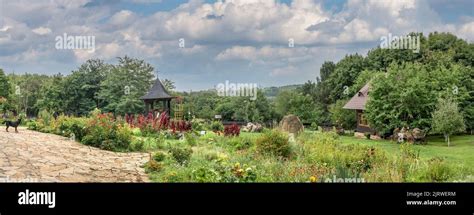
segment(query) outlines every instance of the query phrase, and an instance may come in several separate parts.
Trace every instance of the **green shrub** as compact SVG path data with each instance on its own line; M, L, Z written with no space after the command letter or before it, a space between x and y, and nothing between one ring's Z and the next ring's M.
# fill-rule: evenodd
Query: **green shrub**
M228 156L224 153L218 152L219 151L214 151L210 150L212 151L206 151L204 154L204 158L208 161L215 161L219 163L220 162L226 161L228 160Z
M245 164L241 166L241 164L240 163L236 163L232 168L231 171L236 179L237 180L233 182L252 182L256 181L257 177L257 174L255 170L254 171L255 167L254 168L250 167Z
M146 172L149 173L154 172L158 172L162 170L163 168L163 164L159 162L157 162L154 160L150 160L150 161L146 163L144 167Z
M204 119L200 119L196 118L191 120L192 130L195 131L199 132L200 131L207 130L206 127L206 123Z
M91 118L85 130L86 134L82 139L81 143L88 145L101 148L102 149L116 151L122 151L128 149L130 144L132 140L132 131L127 124L122 121L117 121L110 115L100 114L92 118Z
M419 158L419 150L415 149L412 145L411 143L401 143L400 146L401 156L404 158L416 160L420 159Z
M81 118L73 118L62 116L60 116L57 121L56 123L57 125L56 132L61 135L67 137L71 137L73 133L76 140L81 141L82 139L85 135L85 129L87 125L87 123L85 119Z
M141 138L134 138L129 147L129 150L132 151L143 151L145 145L145 141Z
M224 128L223 124L219 121L213 121L210 126L212 131L223 131L224 129Z
M191 158L192 152L193 152L191 148L185 148L175 147L171 147L169 150L169 151L172 156L180 165L184 165L188 163L189 159Z
M454 171L451 166L446 163L443 158L436 157L431 159L427 162L427 169L424 176L424 179L431 182L441 182L448 181L451 177L454 172Z
M162 152L156 152L153 156L153 160L155 160L157 162L161 162L165 160L166 158L166 154Z
M184 180L182 177L183 176L179 174L175 171L169 171L171 172L167 172L163 177L164 182L180 182Z
M400 156L396 158L395 165L395 169L400 178L401 182L412 181L413 179L412 177L414 173L419 167L419 150L414 149L411 143L402 143L404 144L400 144Z
M196 182L220 182L221 178L219 175L219 173L214 170L214 169L206 167L200 167L192 171L192 180Z
M135 128L133 129L132 130L132 134L135 136L143 136L141 130L139 128Z
M272 130L270 131L265 133L256 140L257 151L262 154L270 154L283 157L290 157L291 153L291 149L290 145L288 141L288 135L278 130Z
M313 135L301 135L299 138L300 141L304 141L303 152L300 152L301 156L306 162L320 165L325 168L331 170L331 174L349 174L352 176L357 176L370 171L378 165L385 163L387 159L384 152L371 147L353 144L349 145L342 144L339 140L339 136L333 132L326 132Z
M50 126L51 121L53 120L53 116L52 115L49 111L45 110L41 110L38 114L38 119L42 120L43 124L46 126Z
M37 131L39 129L38 124L36 121L33 120L27 123L27 125L28 129L31 130Z

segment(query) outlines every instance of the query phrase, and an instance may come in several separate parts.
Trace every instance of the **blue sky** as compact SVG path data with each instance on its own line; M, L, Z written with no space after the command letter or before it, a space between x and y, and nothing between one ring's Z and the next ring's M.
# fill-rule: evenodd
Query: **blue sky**
M389 34L401 36L413 31L427 33L435 31L450 32L470 42L474 41L474 3L470 0L399 0L395 1L383 0L240 0L211 1L207 0L78 0L74 1L58 0L22 0L12 1L0 0L0 67L8 73L17 73L68 74L89 58L100 58L111 63L116 63L116 57L127 55L143 59L153 65L161 78L172 79L179 90L191 90L208 89L227 80L236 83L256 83L260 86L276 86L299 83L315 79L323 62L328 60L337 61L347 54L358 53L365 55L369 49L380 44L380 38ZM55 38L66 33L73 36L95 36L95 51L79 50L59 50L55 48ZM185 48L179 48L179 39L185 39ZM287 46L290 39L296 43L294 47Z

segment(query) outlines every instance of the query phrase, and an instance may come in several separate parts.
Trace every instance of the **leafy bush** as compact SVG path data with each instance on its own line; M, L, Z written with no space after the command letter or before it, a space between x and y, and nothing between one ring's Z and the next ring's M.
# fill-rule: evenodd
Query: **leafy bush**
M275 129L265 133L260 137L256 140L257 151L263 154L272 154L278 156L286 157L290 157L291 152L291 148L289 143L288 140L288 136L287 134Z
M357 122L356 121L356 116L355 111L351 110L345 109L343 107L347 102L347 100L338 100L336 103L330 106L329 110L331 114L331 122L339 128L350 129L356 128L355 127Z
M132 151L141 151L143 150L145 145L145 141L141 138L133 138L133 140L129 146L129 150Z
M201 131L206 130L206 123L204 119L200 119L196 118L194 120L193 118L191 122L192 126L192 130L195 131L199 131L197 132Z
M82 139L85 135L85 129L87 125L87 123L85 119L81 118L73 118L62 116L60 116L57 121L58 125L56 129L58 134L68 137L74 136L76 140L81 141Z
M237 179L236 183L237 182L253 182L257 179L257 175L253 168L249 167L246 165L244 164L242 167L240 163L236 163L231 170L233 174Z
M453 172L453 171L452 167L447 164L444 160L444 159L439 157L435 157L435 158L430 159L427 164L428 166L425 174L424 177L427 181L437 182L441 182L448 181L451 176L452 176Z
M46 126L50 126L51 120L53 120L54 119L52 115L49 111L45 110L41 110L38 114L38 119L42 121L42 123Z
M341 143L337 134L333 132L325 132L314 135L306 135L304 134L299 137L300 140L305 142L303 153L304 155L303 159L310 163L315 163L321 165L325 168L329 169L331 174L347 174L353 176L357 176L369 171L379 164L385 163L387 158L383 152L372 147L357 145L346 145Z
M220 180L220 178L219 173L214 170L214 169L206 167L200 167L192 171L192 180L198 182L219 182Z
M144 167L146 172L149 173L154 172L158 172L162 170L163 168L163 164L154 160L150 160L150 161L146 163Z
M397 172L400 177L401 181L411 181L410 177L415 169L418 168L419 154L419 150L414 149L411 143L404 143L400 145L400 153L401 155L396 159L395 166Z
M242 165L238 162L233 165L230 165L225 162L218 162L216 163L207 163L201 164L195 169L191 173L191 180L199 182L230 182L234 183L239 182L254 182L257 180L258 176L254 166L251 167L245 164Z
M157 162L161 162L165 160L166 158L166 154L162 152L156 152L153 156L153 160L155 160Z
M37 131L39 128L38 123L35 121L33 120L27 123L27 127L30 131L31 130Z
M110 150L123 150L128 148L131 142L132 138L132 132L130 128L126 124L121 121L116 121L111 115L107 114L100 114L95 117L91 119L86 127L86 135L82 139L82 143L103 149Z
M191 148L185 148L175 147L171 147L169 150L169 151L172 156L180 165L184 165L187 164L187 163L191 157L192 153L193 152Z
M223 131L224 129L224 128L223 124L219 121L213 121L210 126L212 131L216 132L219 131Z

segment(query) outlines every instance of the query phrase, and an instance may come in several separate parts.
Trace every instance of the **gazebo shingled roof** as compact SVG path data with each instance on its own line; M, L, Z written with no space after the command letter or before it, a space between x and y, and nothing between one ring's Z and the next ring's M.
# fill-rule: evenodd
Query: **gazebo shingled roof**
M158 77L152 87L147 94L141 97L140 99L145 100L165 100L175 98L175 97L170 95L164 87Z

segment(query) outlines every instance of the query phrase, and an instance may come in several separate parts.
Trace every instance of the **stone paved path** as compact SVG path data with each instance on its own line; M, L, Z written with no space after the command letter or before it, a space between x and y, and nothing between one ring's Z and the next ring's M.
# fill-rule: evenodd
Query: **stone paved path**
M11 132L7 133L4 126L0 126L0 182L13 182L17 181L24 182L145 182L150 181L141 166L148 161L148 154L140 153L117 153L86 146L63 137L50 134L46 134L28 130L24 128L19 128L19 133Z

